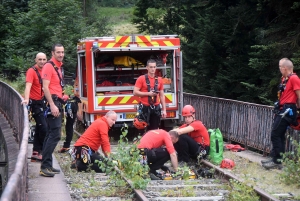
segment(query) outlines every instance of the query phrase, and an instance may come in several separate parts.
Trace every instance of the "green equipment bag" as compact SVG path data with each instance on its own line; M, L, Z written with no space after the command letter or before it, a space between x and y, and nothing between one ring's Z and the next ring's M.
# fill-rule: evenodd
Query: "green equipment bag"
M215 129L209 129L208 131L210 134L210 143L209 158L211 162L217 165L218 165L222 162L223 158L223 137L221 132L218 127Z

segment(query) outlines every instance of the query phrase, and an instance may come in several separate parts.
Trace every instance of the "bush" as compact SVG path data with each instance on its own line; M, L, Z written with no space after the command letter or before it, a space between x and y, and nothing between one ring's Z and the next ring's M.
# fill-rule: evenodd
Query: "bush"
M231 190L229 196L228 195L228 200L233 201L259 201L260 199L257 195L253 188L243 183L237 182L239 181L233 180L231 178L230 182L230 186Z
M281 178L287 185L291 185L291 184L295 185L296 183L297 187L300 187L300 156L300 147L299 143L295 140L293 140L292 143L294 145L295 149L294 150L296 151L289 152L285 152L287 153L283 154L283 158L284 168L280 176L281 176Z

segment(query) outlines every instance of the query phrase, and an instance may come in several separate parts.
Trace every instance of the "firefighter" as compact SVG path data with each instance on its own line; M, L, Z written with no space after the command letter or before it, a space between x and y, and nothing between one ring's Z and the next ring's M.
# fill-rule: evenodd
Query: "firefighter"
M201 121L195 119L195 110L193 106L189 105L185 105L182 110L182 115L184 118L185 124L173 130L179 133L179 139L175 142L174 146L178 154L179 161L187 162L191 162L191 159L197 159L197 157L204 158L209 152L210 144L210 140L208 132L206 128Z
M150 169L149 175L152 180L160 180L160 179L157 175L156 169L157 170L163 168L164 168L164 164L169 160L171 160L172 166L174 171L176 172L177 170L178 164L177 155L172 142L173 138L178 138L178 136L177 132L173 131L168 132L164 130L160 129L156 129L158 130L151 130L145 133L141 139L139 145L136 147L141 150L140 151L141 155L143 155L147 157L147 163Z
M35 65L28 69L26 73L26 83L24 95L25 97L21 104L29 105L29 109L36 123L36 127L35 132L33 143L33 149L31 158L31 162L40 161L42 160L42 152L44 140L47 133L47 125L43 110L44 110L44 105L42 100L44 93L42 89L42 80L41 75L43 66L47 61L47 56L43 53L37 53L35 60Z
M60 44L55 44L52 48L52 58L44 66L42 72L43 85L44 93L47 103L48 108L46 109L45 113L47 116L48 132L45 138L42 155L43 154L40 172L40 176L52 177L56 174L60 174L60 170L53 167L52 155L55 148L61 137L61 131L63 106L64 102L62 99L64 85L63 76L63 72L62 63L64 56L64 47Z
M160 124L160 119L166 117L166 108L164 92L162 78L155 75L156 69L156 61L152 59L149 59L146 66L148 73L139 77L136 82L134 88L133 95L140 97L140 102L138 106L139 116L136 121L145 121L147 126L147 130L158 129Z
M66 122L65 128L66 134L66 138L62 148L57 152L61 153L65 153L69 151L70 150L70 146L73 136L74 128L73 126L75 121L77 117L78 105L78 103L81 103L81 100L76 96L74 96L70 98L66 95L65 94L66 98L65 102L66 102L65 106Z
M278 169L282 168L282 155L285 151L285 142L286 140L285 135L287 127L291 125L291 124L295 126L299 123L296 121L297 115L297 111L299 111L300 105L300 82L299 78L293 71L293 64L290 60L286 58L282 58L279 62L279 69L282 75L281 81L277 95L278 95L278 100L275 104L274 111L273 109L274 115L271 133L272 149L272 157L269 159L261 161L264 168L269 169L278 168Z
M102 161L103 159L97 152L100 147L107 158L110 154L111 150L110 145L108 134L109 129L114 125L117 119L117 114L113 111L108 111L106 115L95 121L91 124L79 139L75 142L73 150L71 154L73 160L72 163L71 168L75 168L79 171L87 171L89 167L96 172L102 172L95 160Z

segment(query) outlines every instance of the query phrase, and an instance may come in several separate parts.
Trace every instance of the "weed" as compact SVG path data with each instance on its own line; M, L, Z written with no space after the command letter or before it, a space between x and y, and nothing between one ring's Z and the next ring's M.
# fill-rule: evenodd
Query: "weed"
M186 186L183 188L177 188L176 190L172 189L167 189L169 190L163 191L162 190L161 195L167 197L195 197L196 195L195 191L194 190L193 186Z
M233 201L259 201L260 199L257 195L253 188L243 183L238 182L238 181L230 179L230 185L231 189L230 193L228 196L228 200Z
M149 167L147 165L143 165L139 162L140 158L140 154L136 144L129 144L126 137L127 133L122 133L119 140L117 149L116 153L111 154L112 161L110 158L104 160L106 161L98 163L101 170L110 175L111 181L115 183L118 187L119 185L123 186L125 184L120 175L115 167L116 165L120 171L121 170L123 175L128 179L132 181L132 187L138 189L145 189L147 185L150 180L148 176Z
M83 184L77 183L72 183L71 186L73 188L82 188L85 186Z
M295 147L295 151L289 152L284 153L283 156L284 169L280 175L284 183L288 185L295 184L298 186L296 187L300 187L300 163L300 147L299 142L298 144L296 140L293 140L292 143L294 146Z

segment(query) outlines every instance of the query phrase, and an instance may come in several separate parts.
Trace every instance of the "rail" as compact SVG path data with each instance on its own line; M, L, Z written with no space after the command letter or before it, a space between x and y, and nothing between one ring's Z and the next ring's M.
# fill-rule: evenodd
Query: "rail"
M183 101L184 105L189 104L193 105L196 111L196 118L200 120L205 124L207 128L219 128L221 131L225 139L242 144L247 148L251 148L262 151L264 155L271 152L271 140L270 135L272 123L272 116L273 118L272 109L274 107L226 99L207 96L187 93L183 93ZM291 138L300 142L298 132L290 128L288 128L286 135L292 137L286 140L286 151L292 151L296 148L292 144Z
M27 200L27 157L28 135L29 130L28 125L28 112L26 107L20 105L22 98L20 94L14 89L10 86L5 83L0 81L0 110L3 115L8 122L13 131L12 134L14 138L14 142L8 141L11 143L6 143L8 149L0 149L1 154L6 154L11 152L10 146L15 146L12 148L15 148L17 144L18 153L14 153L11 157L12 158L8 157L9 161L15 161L14 167L9 167L6 169L9 171L4 174L10 175L8 180L6 184L4 184L4 189L1 196L1 201L20 200ZM7 142L7 135L6 137L3 129L4 138ZM8 166L11 164L8 162ZM10 150L10 152L7 151Z

